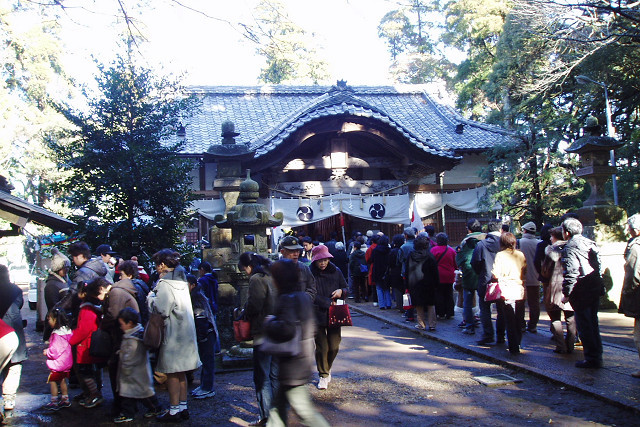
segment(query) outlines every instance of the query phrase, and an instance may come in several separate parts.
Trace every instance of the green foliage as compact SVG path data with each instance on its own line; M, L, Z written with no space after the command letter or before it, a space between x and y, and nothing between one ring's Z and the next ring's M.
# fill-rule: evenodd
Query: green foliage
M15 187L14 194L37 204L46 206L61 213L57 207L50 204L55 195L50 184L60 179L62 175L51 158L43 137L46 133L66 125L65 118L50 106L49 98L69 91L70 83L63 72L60 62L62 48L58 35L58 28L53 17L49 15L47 10L33 3L0 0L0 35L3 47L0 53L0 119L2 123L0 131L0 175L6 176Z
M264 83L280 84L284 82L304 84L316 84L327 81L329 77L327 63L319 57L318 51L313 45L313 40L303 29L290 20L282 3L275 0L262 0L256 8L256 23L253 27L245 26L245 36L257 44L256 51L259 55L265 58L265 64L260 73L259 78Z
M92 245L108 242L124 255L135 252L141 247L151 251L175 245L183 227L190 216L189 205L192 198L190 172L194 166L190 161L177 157L183 142L172 138L181 118L193 113L199 104L195 97L185 97L178 83L167 78L155 76L151 70L134 65L133 60L119 56L110 66L99 65L100 74L95 78L100 92L87 100L88 110L81 111L67 105L58 106L61 111L76 128L65 135L51 135L50 146L57 153L59 166L71 174L60 186L80 225L87 241Z

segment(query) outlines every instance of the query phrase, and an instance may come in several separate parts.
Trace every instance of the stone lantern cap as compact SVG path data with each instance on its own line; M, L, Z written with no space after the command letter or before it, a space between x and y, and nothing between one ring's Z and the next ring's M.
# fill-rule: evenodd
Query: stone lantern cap
M599 151L607 151L618 148L624 145L624 143L613 138L612 137L588 135L589 136L584 136L576 140L566 151L579 154L588 152Z
M216 215L214 220L219 228L232 228L236 226L267 226L272 227L281 225L283 221L283 213L278 211L275 215L271 215L268 209L262 204L256 202L259 197L259 184L250 178L250 170L247 170L247 179L240 184L239 203L228 211L226 218L222 215Z
M579 154L584 153L604 151L602 152L613 150L624 145L624 143L619 141L614 138L607 136L602 136L600 126L597 118L591 116L586 119L585 127L583 128L584 136L576 140L566 151Z

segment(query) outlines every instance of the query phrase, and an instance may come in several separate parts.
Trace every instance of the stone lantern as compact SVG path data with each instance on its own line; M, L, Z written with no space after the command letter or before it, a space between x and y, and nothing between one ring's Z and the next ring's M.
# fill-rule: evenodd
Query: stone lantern
M624 226L626 219L625 210L613 205L612 201L605 193L605 184L616 171L615 167L609 164L610 151L623 146L622 142L610 137L601 135L601 131L596 118L590 116L584 129L584 136L576 140L566 151L580 154L580 168L576 171L576 175L586 180L590 187L591 193L588 199L583 202L583 207L578 209L577 213L584 227L586 236L599 242L624 240Z
M616 139L601 135L600 127L596 118L590 116L584 129L584 136L576 140L566 151L580 154L580 168L576 171L576 175L586 180L590 187L591 191L590 197L583 202L583 207L576 211L583 226L583 235L597 242L600 248L603 276L607 293L600 299L600 308L605 309L616 309L616 304L609 299L609 293L614 288L614 284L623 281L619 274L622 270L621 266L624 262L622 255L624 249L626 213L623 209L613 204L611 199L604 192L605 183L612 177L616 170L614 166L609 164L610 151L625 145ZM615 290L611 295L620 295Z
M240 254L247 251L254 252L264 256L268 256L269 242L266 229L281 225L283 221L283 214L279 212L272 216L266 206L257 202L259 195L259 184L250 178L250 171L247 169L247 177L239 186L238 203L229 210L226 215L218 215L214 217L215 226L212 235L218 231L231 230L231 237L224 245L221 239L211 239L218 243L204 255L205 259L218 259L220 285L219 289L222 305L218 314L218 323L221 345L225 349L231 348L235 343L233 336L233 308L245 306L248 294L248 278L244 272L239 270L237 265Z

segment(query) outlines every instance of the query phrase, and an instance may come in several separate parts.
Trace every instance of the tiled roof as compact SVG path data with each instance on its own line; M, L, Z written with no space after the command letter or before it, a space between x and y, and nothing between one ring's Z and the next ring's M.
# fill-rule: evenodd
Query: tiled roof
M454 151L481 150L514 140L512 134L500 128L465 119L452 109L437 103L425 92L425 86L415 85L368 87L288 86L271 85L259 87L225 86L217 87L192 87L188 90L202 97L203 104L200 113L185 121L186 134L183 154L201 154L206 152L212 144L221 144L221 124L229 119L240 134L235 142L244 144L259 157L271 151L290 135L310 121L323 117L346 115L372 118L388 125L404 135L412 144L433 155L454 158ZM463 124L463 133L457 133L455 128Z

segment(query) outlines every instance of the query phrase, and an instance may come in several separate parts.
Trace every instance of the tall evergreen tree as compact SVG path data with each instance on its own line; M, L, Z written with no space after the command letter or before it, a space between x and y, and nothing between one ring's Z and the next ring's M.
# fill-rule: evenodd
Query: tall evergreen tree
M245 26L245 36L256 44L256 53L265 58L265 64L260 73L259 78L262 82L277 84L283 83L316 84L327 81L329 77L327 63L319 57L319 52L313 45L313 40L305 31L290 19L283 4L276 0L262 0L256 8L256 15L255 24L251 26Z
M80 110L67 105L59 106L62 112L75 127L64 139L51 139L51 146L57 154L60 167L70 171L70 176L61 186L71 207L77 212L76 222L84 226L88 236L97 239L96 243L108 242L125 254L137 245L153 250L176 244L182 229L189 217L189 203L192 196L190 171L195 167L190 161L177 157L183 142L170 138L180 127L180 119L194 112L198 103L195 97L186 97L177 82L168 78L156 76L151 70L134 65L132 57L120 56L111 65L99 65L100 74L96 77L98 94L87 98L87 110Z

